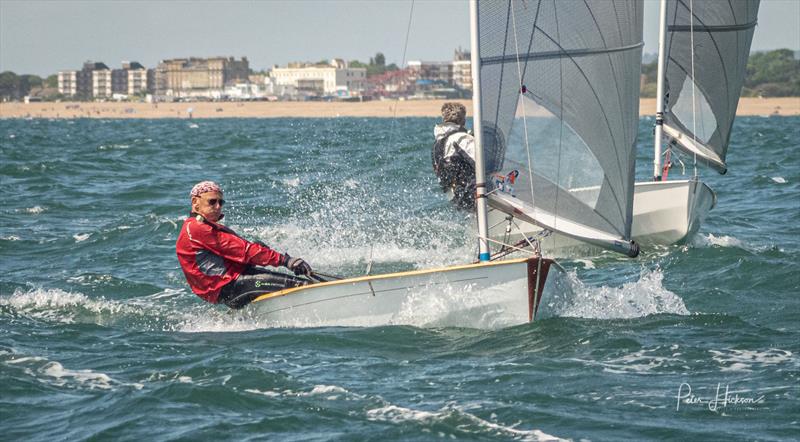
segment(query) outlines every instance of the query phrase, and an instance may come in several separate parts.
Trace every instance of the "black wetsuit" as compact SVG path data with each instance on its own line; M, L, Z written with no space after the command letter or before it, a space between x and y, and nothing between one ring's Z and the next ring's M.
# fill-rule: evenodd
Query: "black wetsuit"
M222 288L219 295L218 302L224 304L233 309L239 309L250 303L259 296L268 293L309 284L307 280L283 273L275 272L261 267L251 266L235 280L229 283Z

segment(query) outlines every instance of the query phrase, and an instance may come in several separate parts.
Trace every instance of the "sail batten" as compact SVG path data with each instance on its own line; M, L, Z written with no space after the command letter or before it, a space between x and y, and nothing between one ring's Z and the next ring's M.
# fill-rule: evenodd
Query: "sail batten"
M548 59L565 57L572 58L577 57L611 53L623 51L640 50L645 45L641 42L623 47L611 48L590 48L578 50L561 50L538 53L511 54L500 57L495 57L482 59L482 65L488 65L502 63L516 62L518 60L525 61L541 59Z
M512 196L501 196L518 200L515 206L529 218L550 229L591 241L594 234L596 242L615 248L608 239L629 240L632 220L633 178L638 117L639 80L642 48L642 9L640 3L621 0L587 0L582 2L526 1L505 1L479 2L480 27L481 89L484 127L492 128L492 134L483 138L503 141L485 146L491 152L500 152L494 168L486 168L499 184L503 176L513 171L517 182ZM501 199L496 193L489 198Z
M664 122L673 128L675 132L683 135L684 139L675 139L679 148L690 155L698 154L698 161L723 173L727 170L726 157L734 118L746 72L746 64L757 20L759 0L732 0L725 2L714 0L667 0L667 37L665 77L666 84L664 95L666 106ZM690 45L694 38L694 51ZM694 54L694 71L691 63Z

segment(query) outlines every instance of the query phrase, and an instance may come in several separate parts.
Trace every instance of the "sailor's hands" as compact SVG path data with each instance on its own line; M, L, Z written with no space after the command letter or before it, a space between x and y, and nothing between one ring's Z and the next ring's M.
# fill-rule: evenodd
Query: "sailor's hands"
M311 266L301 258L292 258L287 256L287 262L286 267L294 273L299 276L309 276L312 272Z

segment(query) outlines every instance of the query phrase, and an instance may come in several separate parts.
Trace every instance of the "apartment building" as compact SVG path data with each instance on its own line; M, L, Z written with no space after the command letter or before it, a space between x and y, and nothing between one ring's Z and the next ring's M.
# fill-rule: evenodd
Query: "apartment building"
M83 68L79 71L71 70L59 71L58 75L59 87L58 89L60 94L70 97L75 97L83 99L109 97L111 96L111 70L102 62L84 62Z
M453 85L453 63L448 61L446 62L435 61L437 62L413 61L409 61L408 65L410 80L415 81L424 81L440 83L448 85Z
M249 63L246 57L238 61L231 57L195 58L187 58L163 60L155 70L155 91L157 96L167 96L177 98L221 98L226 85L247 81L249 74Z
M144 66L137 62L130 62L124 61L121 68L112 70L112 94L116 94L130 96L148 91L147 77L148 71Z
M91 85L92 97L96 99L101 98L111 98L112 94L112 71L106 67L105 69L98 69L91 71Z
M445 85L465 90L472 90L472 78L470 52L459 48L454 51L454 56L453 61L438 61L434 62L418 61L409 61L408 66L411 80L431 84Z
M317 65L298 63L291 63L285 68L274 67L270 72L270 77L274 79L276 86L290 86L296 88L297 92L303 95L316 96L338 96L343 97L358 96L362 94L365 88L366 78L366 68L351 68L342 59L332 59L328 65Z
M71 97L77 95L77 71L73 70L67 71L58 71L58 89L59 93L65 96Z
M471 54L467 51L464 51L459 48L455 51L452 70L453 86L466 90L472 90Z

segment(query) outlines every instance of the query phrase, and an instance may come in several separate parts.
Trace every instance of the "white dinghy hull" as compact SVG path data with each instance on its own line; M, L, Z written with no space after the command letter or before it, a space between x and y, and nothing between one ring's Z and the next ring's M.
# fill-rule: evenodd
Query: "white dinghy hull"
M263 295L248 306L248 312L278 327L339 326L361 326L365 327L403 324L484 328L500 328L532 321L535 317L552 261L548 259L532 257L520 259L471 264L438 269L413 271L340 280L299 287Z
M704 183L697 180L677 180L669 181L637 182L634 188L634 196L632 230L632 239L641 246L668 245L687 241L696 233L710 211L716 205L716 194ZM507 214L497 210L490 210L489 215L490 238L512 244L524 239L523 234L529 237L539 235L543 230L539 227L515 218L513 222L517 225L512 227L508 241L504 241ZM554 232L540 240L543 254L562 257L582 255L588 252L601 252L600 248Z
M635 185L632 232L632 238L641 245L668 245L687 241L697 232L710 211L716 204L716 195L710 187L698 180L681 180L675 181L640 182Z

